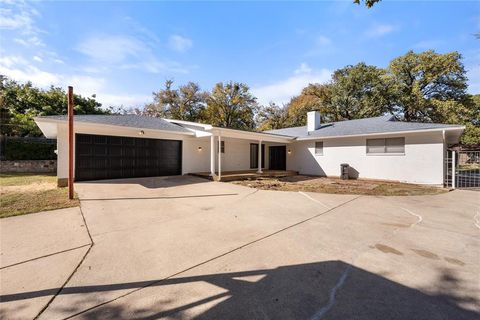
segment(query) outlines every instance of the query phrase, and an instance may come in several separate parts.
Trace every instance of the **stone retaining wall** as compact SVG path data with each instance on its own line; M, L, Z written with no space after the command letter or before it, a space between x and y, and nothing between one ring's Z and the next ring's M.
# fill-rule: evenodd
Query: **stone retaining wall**
M14 161L0 161L0 172L3 173L21 172L30 173L55 173L57 166L57 160L16 160Z

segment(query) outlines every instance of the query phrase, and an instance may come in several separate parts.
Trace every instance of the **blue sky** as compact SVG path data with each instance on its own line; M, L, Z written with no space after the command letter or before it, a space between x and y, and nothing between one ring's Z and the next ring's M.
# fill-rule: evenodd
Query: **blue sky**
M97 94L98 100L106 105L140 106L151 100L151 92L160 89L166 79L174 79L177 85L192 81L199 83L203 89L210 90L216 82L233 80L247 83L262 104L271 101L283 104L310 82L328 82L332 70L362 61L385 68L389 61L411 49L417 52L430 49L440 52L459 51L463 56L469 79L469 92L480 93L480 41L472 35L480 30L480 2L446 1L382 1L371 9L355 5L350 1L266 2L110 2L28 2L0 0L0 73L19 81L31 81L40 87L73 85L76 92L86 95Z

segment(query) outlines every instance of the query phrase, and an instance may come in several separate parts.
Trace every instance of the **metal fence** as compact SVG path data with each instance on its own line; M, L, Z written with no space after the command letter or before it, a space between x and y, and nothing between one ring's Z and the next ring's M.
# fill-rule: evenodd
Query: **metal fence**
M445 181L444 183L446 187L459 188L480 188L480 151L462 151L448 150L445 159Z

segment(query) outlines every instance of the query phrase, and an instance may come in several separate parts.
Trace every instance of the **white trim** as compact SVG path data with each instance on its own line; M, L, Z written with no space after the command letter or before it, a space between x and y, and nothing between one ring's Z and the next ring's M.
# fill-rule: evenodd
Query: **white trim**
M405 156L405 153L368 153L367 151L366 155L369 156Z
M182 120L177 120L173 119L161 118L164 120L171 123L175 123L194 126L205 128L203 129L207 130L211 130L213 127L213 126L209 124L205 124L194 122Z
M377 133L359 134L348 135L332 136L320 136L299 138L295 139L298 141L319 140L331 139L346 138L354 137L373 136L381 136L400 135L407 134L424 133L442 131L462 131L465 129L465 125L460 127L450 128L437 128L433 129L413 130L400 131L384 132Z
M195 136L195 132L188 132L176 131L156 129L140 127L117 125L108 124L92 122L79 121L75 121L75 117L74 116L75 127L81 127L88 126L86 127L98 126L110 128L114 128L118 129L121 128L141 130L146 130L154 132L174 134L182 135ZM37 124L40 122L47 123L66 124L67 122L66 120L52 119L48 119L35 117L34 120Z
M225 137L243 139L249 140L253 140L257 141L260 140L268 142L289 143L293 142L296 137L274 135L258 132L243 131L241 130L213 127L212 130L212 134L220 134Z

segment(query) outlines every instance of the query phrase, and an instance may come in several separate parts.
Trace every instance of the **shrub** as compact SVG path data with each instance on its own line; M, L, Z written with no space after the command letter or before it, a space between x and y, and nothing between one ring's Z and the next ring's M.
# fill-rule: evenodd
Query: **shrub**
M5 147L5 156L6 160L54 160L58 158L55 152L56 144L52 143L44 143L40 142L17 139L7 139Z

